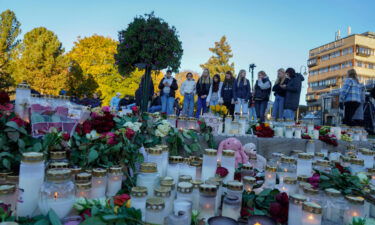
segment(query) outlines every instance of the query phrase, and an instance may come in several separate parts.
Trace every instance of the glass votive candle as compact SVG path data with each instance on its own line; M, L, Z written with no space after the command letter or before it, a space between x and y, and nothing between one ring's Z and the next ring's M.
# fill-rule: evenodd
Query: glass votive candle
M202 172L202 176L201 180L206 180L209 178L214 176L216 172L217 164L217 151L214 149L205 149L203 157Z
M0 182L3 183L5 182L8 175L12 174L12 172L8 171L2 171L4 172L0 172Z
M167 224L180 225L184 225L189 224L189 219L185 212L184 211L180 211L176 213L178 214L172 214L168 216L167 220Z
M146 206L145 221L146 223L155 224L164 224L165 215L164 211L165 207L165 204L164 199L157 197L151 197L146 200Z
M90 182L91 184L92 178L92 174L87 172L81 172L75 175L75 183L86 183Z
M246 176L242 178L242 182L244 186L244 190L247 192L252 192L253 190L254 185L256 185L256 178L254 177L248 176Z
M46 180L43 184L40 190L39 208L43 215L47 215L52 208L60 219L61 219L67 216L73 207L75 200L75 188L73 183L71 179L70 169L51 169L47 171L46 176Z
M84 183L76 183L76 195L75 193L76 198L85 198L90 199L91 197L91 180L90 182Z
M243 164L241 170L241 176L242 178L246 176L255 176L255 171L253 169L252 165L248 164Z
M147 187L147 190L148 196L152 196L154 188L158 182L159 177L157 171L157 167L156 163L142 163L140 167L140 172L137 176L137 186L142 186Z
M227 176L224 177L224 181L229 181L234 179L235 167L235 152L231 150L223 150L222 155L221 162L221 166L227 169L228 171L228 172Z
M179 212L184 212L186 214L188 222L185 224L191 224L192 210L192 205L191 201L181 200L183 199L178 199L174 201L173 210L175 215L181 213Z
M285 129L285 137L288 138L293 138L293 127L291 126L286 126Z
M266 167L265 174L264 182L263 187L265 188L269 188L273 189L276 184L276 174L277 168L274 166L267 165Z
M1 184L0 187L0 202L4 203L11 206L11 210L14 211L16 207L17 198L16 191L16 186L12 184Z
M312 172L312 163L313 155L306 153L300 153L298 154L297 165L297 176L302 175L310 176Z
M371 150L365 148L361 148L359 149L358 158L359 158L364 160L364 167L367 168L373 168L374 166L374 154L375 152Z
M105 169L101 168L96 168L92 170L92 181L91 198L104 198L106 193L107 180L107 176L106 175L107 171Z
M69 162L66 157L66 151L49 151L49 155L50 157L47 163L48 164L56 162L63 162L67 163Z
M131 191L131 207L141 210L142 214L142 220L144 220L145 219L146 205L147 192L147 188L142 186L135 186L137 187L133 187Z
M301 225L321 225L322 219L322 207L318 204L311 202L307 202L305 201L302 206L302 212Z
M179 181L178 180L180 168L180 164L181 165L183 161L183 157L179 156L170 156L169 159L169 163L167 167L167 176L172 177L175 182Z
M180 168L180 172L179 175L187 175L191 177L192 179L196 179L197 170L197 166L199 166L199 163L195 161L189 160L189 162L187 163L185 168L181 170Z
M107 197L111 197L116 195L119 190L120 192L122 185L122 179L123 175L122 168L121 166L113 166L109 168L109 171L107 175L108 177L107 187L107 191L106 193Z
M355 158L351 158L350 163L350 168L352 173L355 174L361 172L365 172L364 161L363 159Z
M162 168L162 176L166 176L167 174L167 170L169 159L169 147L166 145L159 145L159 146L162 150L162 163L163 161Z
M192 201L192 196L193 186L190 182L191 180L188 182L182 182L178 183L177 188L177 199L185 200L188 201Z
M148 155L147 156L147 162L151 163L155 163L157 166L157 171L160 177L161 175L162 177L163 163L162 149L158 147L153 147L155 148L148 148L147 151Z
M296 161L293 157L289 157L285 156L281 158L280 163L277 169L277 173L279 177L280 183L282 183L284 177L296 177Z
M314 140L311 139L307 141L306 148L306 153L314 154L315 152L315 144Z
M192 209L194 210L198 210L199 208L199 188L201 184L203 184L202 180L192 180L191 183L193 185L192 198Z
M169 188L165 187L157 187L159 188L155 188L154 193L154 197L159 197L163 199L164 199L165 205L164 213L164 217L166 217L170 214L172 213L173 209L173 200L171 197L171 191Z
M301 126L295 126L294 129L294 138L299 139L301 139L302 134L302 130Z
M288 220L288 225L299 225L301 224L302 208L302 204L307 200L305 196L297 194L293 194L289 195L289 201Z
M239 219L241 210L241 203L240 199L236 196L232 195L227 195L224 197L222 211L222 216L231 218L237 221Z
M352 222L353 217L364 217L364 198L360 197L350 196L345 196L345 198L347 201L347 208L344 214L344 223L345 225L353 223Z
M211 177L204 183L214 185L217 187L216 201L215 206L215 215L218 215L219 213L219 208L221 207L222 201L222 195L224 194L223 189L223 183L224 183L222 178L216 177Z
M171 191L171 195L172 199L175 199L176 195L176 184L174 182L173 178L169 177L165 177L160 180L160 186L163 187L169 188Z
M323 199L322 199L318 189L314 189L311 187L306 186L303 188L304 194L309 202L312 202L317 204L322 205L323 201Z
M227 194L229 195L233 195L238 197L241 203L242 203L243 186L243 183L238 181L230 181L228 182L227 183Z
M76 176L77 174L82 172L82 168L77 166L71 166L69 169L71 170L72 180L74 182L75 182Z
M285 156L283 153L278 152L274 152L273 154L272 152L272 156L271 159L268 164L273 166L277 166L276 167L280 164L281 160L281 158Z
M312 134L313 138L313 139L318 140L319 140L319 130L313 130Z
M192 177L193 176L187 175L180 175L178 179L179 184L181 182L191 182L193 180Z
M315 154L314 160L320 160L324 159L324 154L320 152L315 152L314 156Z
M297 178L293 177L284 177L283 183L281 185L280 183L280 188L279 188L281 192L285 192L289 195L292 194L296 194L297 192L298 187L297 184Z
M217 189L215 185L203 184L200 187L199 209L199 214L198 219L202 219L206 222L207 222L209 218L215 216L215 207L216 195Z
M326 160L317 160L314 164L314 169L320 171L328 173L331 171L330 161Z
M343 224L343 217L346 207L346 203L340 191L331 188L325 190L326 196L326 200L325 209L323 213L323 222L326 222L332 224Z

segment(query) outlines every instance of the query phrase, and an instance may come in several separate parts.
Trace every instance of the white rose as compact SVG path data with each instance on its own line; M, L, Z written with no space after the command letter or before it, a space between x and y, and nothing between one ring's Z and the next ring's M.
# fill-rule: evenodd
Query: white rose
M163 132L164 136L168 134L170 127L165 125L160 125L157 127L157 131L158 129L162 134Z
M155 132L155 135L159 137L165 137L165 136L158 128Z
M98 133L94 130L93 129L90 133L86 134L86 138L90 140L95 140L99 138L100 137Z
M138 122L136 122L132 125L134 125L134 129L132 129L136 132L138 132L139 131L141 126L142 126L142 123Z

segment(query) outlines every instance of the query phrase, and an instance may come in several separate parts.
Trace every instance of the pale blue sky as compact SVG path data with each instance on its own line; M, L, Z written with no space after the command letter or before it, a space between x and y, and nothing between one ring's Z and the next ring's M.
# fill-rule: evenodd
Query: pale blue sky
M78 35L82 37L97 34L111 37L117 40L117 32L121 29L125 29L135 16L154 11L156 15L161 17L178 29L184 52L180 70L190 69L201 73L199 65L205 62L211 55L208 50L222 35L226 35L229 43L232 47L236 72L240 69L248 70L249 62L257 65L256 71L263 70L274 80L278 68L292 66L299 72L301 65L306 65L309 49L334 40L335 31L341 29L342 36L346 36L347 25L352 27L352 33L360 33L368 31L375 31L375 0L272 0L264 1L242 0L191 0L187 1L155 0L0 0L0 11L10 9L14 11L22 25L23 34L35 27L43 26L55 32L58 36L66 50L70 50ZM305 80L303 94L305 95L307 84ZM305 103L303 95L301 103Z

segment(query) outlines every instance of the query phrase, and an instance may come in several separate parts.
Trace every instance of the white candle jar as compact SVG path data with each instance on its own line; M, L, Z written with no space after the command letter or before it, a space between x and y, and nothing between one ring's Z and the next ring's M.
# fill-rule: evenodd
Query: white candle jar
M340 161L342 166L345 167L350 167L351 162L350 164L351 159L352 158L348 157L342 155L341 157L340 155Z
M334 132L335 137L336 135L337 140L341 140L341 134L342 130L341 132L341 127L335 127Z
M275 187L276 183L276 174L277 168L273 166L267 165L266 167L265 174L264 183L262 187L265 188L271 188L271 189Z
M176 123L177 119L176 115L168 115L167 119L171 126L171 127L175 128L176 127Z
M283 183L282 183L280 188L279 188L281 192L285 192L289 195L292 194L296 194L298 189L297 182L297 178L293 177L284 177Z
M172 214L167 217L167 224L180 225L184 225L189 224L189 219L185 212L181 211L180 211L176 214ZM191 218L190 219L191 221Z
M285 129L285 137L288 138L293 138L293 127L291 126L286 126Z
M350 163L350 168L352 173L355 174L361 172L365 172L366 170L364 166L364 161L363 159L355 158L351 158Z
M184 129L188 128L187 127L187 119L189 118L185 117L182 117L182 116L178 118L177 123L177 128L181 130Z
M277 173L279 177L280 183L282 183L284 177L297 177L296 173L297 169L296 163L296 159L291 157L283 156L280 161L280 163L277 168Z
M321 225L322 219L322 209L320 205L315 203L309 202L304 202L302 206L302 212L301 225Z
M190 177L192 178L190 179L196 179L196 170L197 170L195 166L196 165L195 162L191 161L190 159L186 158L187 161L184 168L181 168L180 171L179 175L181 176L182 175L186 175Z
M278 166L280 164L281 160L281 158L285 156L283 153L277 152L273 152L275 153L272 153L271 159L270 159L268 164L274 166Z
M353 141L360 141L360 137L361 135L359 131L354 131L353 136L352 134Z
M72 180L74 183L76 179L76 175L82 172L82 168L80 167L75 166L68 168L71 170ZM91 178L90 176L90 180L91 182Z
M352 222L353 217L364 217L364 200L362 197L346 196L345 195L345 199L347 200L347 208L344 214L344 224L346 225L350 225Z
M307 128L307 130L308 134L312 135L314 131L314 124L312 123L308 123Z
M224 197L222 211L222 216L231 218L235 220L236 222L240 217L241 207L241 203L239 198L236 196L231 195L227 195Z
M199 208L199 188L201 184L203 184L204 183L200 180L192 180L191 183L193 185L192 198L192 209L194 210L198 210Z
M319 130L313 130L312 136L313 134L313 139L318 140L319 140Z
M92 174L87 172L81 172L75 175L75 183L86 183L90 182L91 184L92 180Z
M91 181L87 183L76 183L76 195L75 193L76 198L85 198L90 199L91 197Z
M178 183L183 182L191 182L193 180L192 176L188 175L180 175L178 179Z
M326 189L325 191L327 198L323 213L323 222L326 222L332 224L343 224L343 217L346 207L346 202L345 202L343 197L339 191L335 189Z
M92 170L92 182L91 197L94 198L105 198L106 194L107 180L106 172L107 173L106 169L100 168L96 168Z
M367 142L368 140L368 133L366 131L362 131L361 138L360 136L360 141Z
M183 157L179 156L170 156L169 159L169 163L167 169L167 175L168 177L172 177L175 182L179 181L178 180L180 168L180 164L181 165L183 161Z
M315 152L315 144L314 140L311 139L307 141L306 148L306 153L309 153L314 154Z
M61 219L67 216L73 207L75 200L75 189L74 184L71 180L71 175L69 169L51 169L47 171L46 180L40 189L39 208L42 214L47 215L50 209L54 210L58 217Z
M222 155L221 162L221 166L227 169L228 171L228 172L227 176L224 177L224 181L229 181L234 179L235 167L235 152L231 150L223 150Z
M69 167L69 163L67 162L52 162L54 163L49 163L47 168L50 169L68 169Z
M289 194L289 201L288 220L288 225L299 225L301 224L302 210L302 203L306 201L306 197L302 195L295 194L291 194L290 196Z
M164 224L165 215L164 211L165 207L165 203L163 199L158 197L151 197L146 200L146 206L145 221L146 223L155 224Z
M184 224L191 224L192 210L192 203L189 201L178 199L174 201L174 213L175 215L181 213L179 212L184 212L186 214L187 218L187 223Z
M67 163L69 162L66 157L66 151L49 151L49 153L50 159L49 159L47 164L49 165L51 163L59 162L63 162Z
M131 207L141 210L142 214L142 220L146 219L145 218L146 206L147 192L147 188L145 187L139 186L135 186L137 187L133 187L131 191Z
M162 150L162 176L166 176L167 174L167 170L169 158L169 147L166 145L161 145L159 146Z
M304 189L303 190L304 194L309 202L312 202L318 204L322 206L323 200L322 196L319 194L319 190L318 189L314 189L311 187L306 186L302 188Z
M205 182L206 184L215 185L217 187L215 207L215 215L219 215L219 209L221 205L222 201L222 196L224 193L222 185L223 185L223 181L222 178L216 177L211 177Z
M330 152L329 156L329 160L332 161L339 161L340 159L341 153L336 151L332 152Z
M154 188L158 182L159 177L157 171L157 167L156 163L142 163L140 167L140 172L137 176L137 186L142 186L147 187L148 196L152 196Z
M217 151L214 149L206 149L203 156L202 173L201 177L202 176L201 180L205 181L206 180L209 178L214 176L216 172L217 164Z
M122 168L121 166L114 166L109 168L108 177L107 188L106 195L107 197L111 197L116 195L119 190L120 192L122 185L122 179L123 175Z
M173 200L171 197L171 191L169 188L165 187L157 187L159 188L155 188L154 193L154 197L158 197L163 199L165 203L164 216L165 217L172 213L173 209Z
M312 172L312 163L313 155L306 153L300 153L298 154L297 165L297 176L302 175L310 176Z
M224 122L225 128L225 132L226 134L230 134L232 120L232 116L228 115L227 115Z
M23 217L32 216L34 212L38 206L38 201L40 193L40 189L43 183L44 179L45 168L43 158L43 154L35 152L30 152L26 153L23 153L23 157L20 165L19 186L17 206L16 216Z
M320 160L324 159L324 154L320 152L315 152L314 156L315 154L314 160Z
M1 184L0 187L0 202L11 206L11 210L14 211L16 207L17 198L16 193L16 186L12 184Z
M253 169L252 165L248 164L243 164L241 170L241 177L250 176L255 176L255 171Z
M206 223L210 217L216 216L215 215L215 207L216 195L217 189L215 185L203 184L200 187L199 209L199 214L198 218L201 219L205 220Z
M192 196L193 186L190 182L191 180L191 178L189 182L182 182L178 183L177 188L177 199L185 200L188 201L192 201Z
M174 182L173 178L169 177L165 177L160 180L160 186L163 187L169 188L171 191L171 193L172 199L175 199L176 195L176 186Z
M295 126L294 133L294 138L299 139L301 139L302 133L302 128L299 126Z
M284 134L284 130L282 126L280 125L279 125L275 127L275 137L283 137L284 136L283 132Z
M155 147L156 148L151 148L147 149L147 154L148 152L147 158L147 162L154 163L157 165L157 174L158 172L159 176L162 176L163 165L163 161L162 150L161 148Z
M227 182L227 191L226 189L227 195L231 195L236 196L238 197L241 203L242 203L243 186L243 183L238 181L231 181Z
M242 178L242 182L244 186L244 190L247 192L252 192L253 190L253 188L256 184L256 178L254 177L248 176L246 176Z
M365 148L361 148L359 149L358 158L359 158L364 160L364 167L367 168L373 168L374 166L374 154L375 152L371 150Z
M318 160L316 161L315 161L314 165L314 169L320 171L328 173L331 171L330 161L326 160Z

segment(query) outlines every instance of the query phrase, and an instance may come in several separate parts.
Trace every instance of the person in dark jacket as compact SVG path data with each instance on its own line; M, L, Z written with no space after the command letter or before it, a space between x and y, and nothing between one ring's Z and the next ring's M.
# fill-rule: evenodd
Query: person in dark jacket
M207 111L207 103L206 103L210 88L211 84L211 80L208 69L204 69L203 72L196 85L196 92L198 96L197 107L196 118L199 118L200 115L206 113Z
M278 70L278 72L277 79L272 89L272 92L273 90L275 96L275 100L273 106L272 112L272 116L275 120L279 119L283 119L284 104L285 100L286 90L280 87L280 85L287 84L289 80L286 76L285 74L285 70L282 68Z
M81 104L79 105L90 106L91 101L90 98L88 98L87 94L83 94L83 96L80 100L79 102Z
M180 98L177 97L175 100L174 104L174 108L175 114L176 116L180 116L180 112L182 111L182 107L180 103Z
M167 114L168 115L172 115L174 112L173 108L175 99L175 93L178 88L177 82L175 78L172 77L172 71L168 70L165 77L161 80L159 84L159 88L161 92L162 112Z
M162 109L161 99L159 94L157 91L152 98L151 105L149 109L150 114L151 113L160 112Z
M234 83L233 92L233 97L235 105L235 112L238 116L242 111L242 115L246 116L248 112L248 102L250 98L250 83L248 79L246 79L246 71L242 69L239 73L237 79Z
M264 71L260 71L258 74L258 79L256 82L254 89L254 95L255 107L257 116L261 123L265 121L265 114L267 107L271 91L271 83L268 77Z
M296 111L299 106L300 94L301 94L302 82L304 81L304 77L299 73L296 73L294 69L289 67L286 71L286 76L290 79L288 83L289 84L284 84L279 86L283 89L286 90L286 93L284 105L284 113L283 115L285 119L294 120Z
M94 98L90 99L90 103L89 103L91 107L92 108L101 107L102 103L101 99L99 98L98 94L94 93L93 96L93 97Z
M225 78L222 86L221 93L220 97L221 95L220 103L221 103L226 106L227 109L230 115L233 116L234 114L234 107L233 92L233 88L235 80L231 71L227 71L225 75Z
M144 84L145 86L145 75L143 75L141 79L141 81L138 88L135 93L135 102L136 106L141 107L142 98L143 94L142 95L143 89ZM152 79L150 79L149 90L147 90L148 99L149 103L152 99L153 94L154 96L154 85Z
M131 99L129 95L125 95L124 98L121 99L119 103L119 107L120 109L124 108L129 109L132 107L136 105L132 99Z

